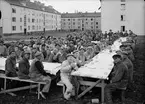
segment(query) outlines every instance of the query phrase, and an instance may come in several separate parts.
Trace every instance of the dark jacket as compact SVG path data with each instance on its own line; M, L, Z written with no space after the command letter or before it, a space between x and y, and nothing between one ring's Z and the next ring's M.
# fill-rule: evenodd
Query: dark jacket
M6 76L12 77L16 77L17 76L16 69L16 59L14 58L8 57L5 63L5 72Z
M118 83L118 87L119 87L123 88L127 86L128 82L129 79L127 66L124 64L122 63L124 62L119 62L121 63L118 63L115 65L114 66L112 74L113 74L111 79L112 83Z
M32 63L31 64L29 72L29 77L33 80L37 79L38 78L43 75L45 76L48 74L44 71L44 67L42 63L42 61L41 63L38 59L34 59Z
M17 69L19 69L18 73L18 77L24 79L25 79L29 78L28 73L29 75L29 69L30 67L29 60L25 58L22 58L19 63L19 68Z

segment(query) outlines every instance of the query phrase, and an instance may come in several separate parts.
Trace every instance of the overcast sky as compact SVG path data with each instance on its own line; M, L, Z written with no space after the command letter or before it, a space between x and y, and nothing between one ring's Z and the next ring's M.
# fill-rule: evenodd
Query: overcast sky
M66 12L70 13L74 13L75 11L82 12L87 12L85 11L90 12L96 12L94 11L98 12L99 11L98 9L100 6L100 0L35 0L38 1L45 3L45 5L50 5L54 7L54 9L55 9L60 12L62 13Z

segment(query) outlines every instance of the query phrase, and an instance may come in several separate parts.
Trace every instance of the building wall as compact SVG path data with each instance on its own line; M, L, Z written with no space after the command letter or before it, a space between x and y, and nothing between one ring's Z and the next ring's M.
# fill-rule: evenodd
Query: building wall
M73 29L82 30L96 30L101 29L101 17L84 17L76 18L78 17L74 18L62 18L61 23L62 21L62 30L75 30Z
M121 31L121 26L125 26L125 30L131 30L135 33L139 35L145 35L145 1L143 0L126 0L125 2L121 2L121 0L102 0L101 3L101 28L103 32L105 31L109 31L111 29L116 32L119 31ZM125 4L125 10L122 10L121 4ZM124 15L124 21L121 21L121 15Z
M2 5L1 7L3 15L2 22L4 24L1 24L3 28L3 32L4 34L11 33L24 33L24 30L26 30L26 32L31 32L42 31L46 30L44 31L55 30L59 30L61 28L60 23L61 19L61 15L59 14L50 13L37 10L27 8L13 5L11 5L8 3L4 1L2 1ZM16 12L14 13L12 13L13 8ZM16 30L13 30L14 25L16 28ZM17 21L13 21L13 18L17 19L15 20ZM7 7L7 9L4 8Z
M6 33L11 33L11 5L10 5L6 2L2 0L1 3L1 9L2 15L1 24L3 31L2 29L3 33L8 32Z

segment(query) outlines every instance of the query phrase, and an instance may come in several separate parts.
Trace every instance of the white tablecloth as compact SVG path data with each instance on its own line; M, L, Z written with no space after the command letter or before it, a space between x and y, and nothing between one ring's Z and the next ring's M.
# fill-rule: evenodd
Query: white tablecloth
M56 73L60 70L61 66L61 64L59 63L53 63L43 62L44 68L44 70L47 70L45 71L51 74L56 75ZM0 70L5 70L5 64L6 58L0 58ZM28 61L30 62L31 65L32 60ZM18 67L18 62L17 65Z
M116 40L112 46L109 46L98 54L99 55L96 55L90 63L86 64L78 69L77 71L73 72L72 71L72 75L76 76L89 77L93 78L106 79L108 78L108 76L110 73L114 65L112 56L116 54L117 53L115 52L119 50L119 46L122 44L120 43L126 41L126 38L121 38L117 40Z

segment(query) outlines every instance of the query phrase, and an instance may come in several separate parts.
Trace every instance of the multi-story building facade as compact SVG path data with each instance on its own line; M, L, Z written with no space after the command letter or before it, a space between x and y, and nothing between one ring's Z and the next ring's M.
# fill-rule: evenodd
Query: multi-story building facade
M139 35L145 35L145 0L100 0L101 2L101 28L103 32L105 31L109 31L109 29L111 29L116 32L116 31L120 31L131 30L135 33Z
M96 12L92 13L66 13L62 14L61 19L61 26L62 30L83 30L81 31L86 30L93 30L95 31L101 29L101 13L97 13Z
M57 11L51 7L45 6L42 3L38 2L30 2L30 0L0 0L0 9L2 16L2 17L0 20L0 26L2 30L3 34L19 33L23 33L41 31L57 30L60 30L61 28L61 14Z

